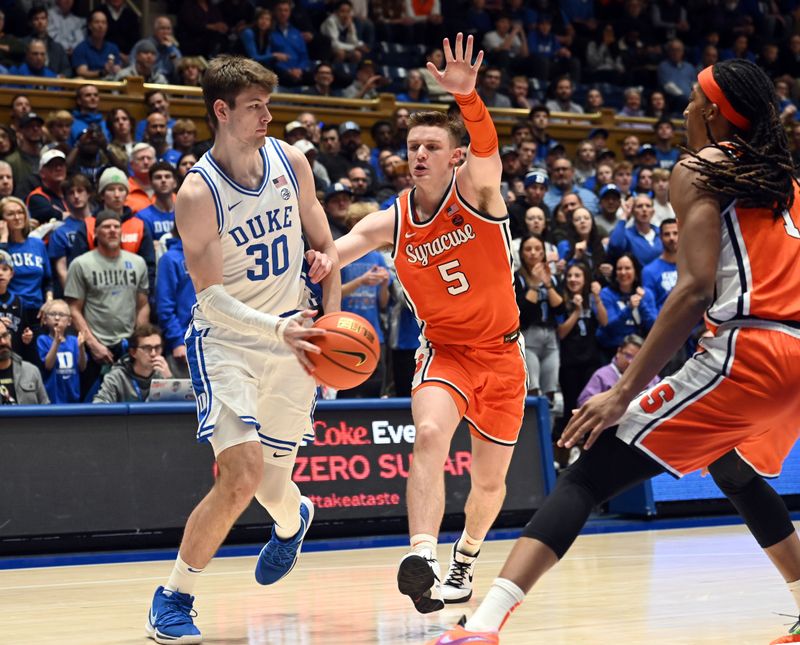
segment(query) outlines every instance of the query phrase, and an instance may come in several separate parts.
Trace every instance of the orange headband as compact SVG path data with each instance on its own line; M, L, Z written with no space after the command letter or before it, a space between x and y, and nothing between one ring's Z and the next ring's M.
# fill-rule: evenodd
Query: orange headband
M741 130L749 130L751 125L748 119L735 110L713 77L712 66L708 66L698 74L698 83L708 99L719 107L720 111L725 118L735 126Z

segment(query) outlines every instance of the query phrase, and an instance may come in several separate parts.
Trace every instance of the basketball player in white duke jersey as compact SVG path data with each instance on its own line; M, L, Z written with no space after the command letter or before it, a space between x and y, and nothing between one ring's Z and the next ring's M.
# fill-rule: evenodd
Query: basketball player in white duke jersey
M304 155L291 146L266 136L271 117L268 103L277 81L275 74L249 59L222 55L211 62L203 81L204 101L216 134L214 145L193 168L177 195L176 217L185 250L187 266L197 293L197 305L186 337L187 353L198 409L198 441L210 441L220 470L213 488L190 514L174 569L166 585L156 590L146 625L147 634L159 643L200 643L202 638L191 617L196 580L254 496L275 521L272 535L259 557L255 577L261 585L274 583L292 570L313 514L313 507L291 480L292 468L303 435L310 433L316 386L306 352L320 352L308 339L323 332L309 327L314 312L306 308L306 285L303 273L303 238L310 244L308 278L322 283L325 312L340 311L341 291L338 258L324 212L315 195L312 171Z

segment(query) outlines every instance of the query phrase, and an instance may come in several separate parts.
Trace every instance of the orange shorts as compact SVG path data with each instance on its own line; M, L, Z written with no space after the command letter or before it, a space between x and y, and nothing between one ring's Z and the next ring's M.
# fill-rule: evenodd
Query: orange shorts
M645 452L678 477L707 466L733 449L762 476L771 477L779 475L783 462L800 434L800 398L797 394L797 385L800 381L800 332L779 331L775 328L742 327L718 329L716 337L701 340L701 349L679 371L637 397L631 404L619 424L617 436Z
M521 427L527 390L527 375L523 341L521 333L515 341L490 348L475 349L469 346L454 345L436 346L427 341L418 350L416 356L416 369L412 383L412 395L422 387L439 386L449 391L455 402L460 415L468 422L472 435L481 439L503 445L513 446L516 442Z

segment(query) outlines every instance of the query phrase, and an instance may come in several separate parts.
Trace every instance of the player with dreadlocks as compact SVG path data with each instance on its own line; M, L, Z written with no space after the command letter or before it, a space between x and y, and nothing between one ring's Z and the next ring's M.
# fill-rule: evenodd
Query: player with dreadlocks
M430 643L499 643L499 629L539 578L565 555L594 507L643 480L666 471L678 477L706 467L787 583L800 611L800 543L782 499L762 478L776 475L799 434L800 397L795 394L800 377L800 206L787 139L778 117L777 100L771 81L761 69L745 60L727 60L701 71L684 114L691 156L677 164L671 177L670 198L682 228L678 258L678 280L637 357L612 389L592 398L572 418L558 443L570 448L588 433L585 454L559 478L557 486L524 530L483 602L469 620ZM702 314L713 336L702 340L700 350L673 376L644 392L645 387L683 343ZM772 644L800 642L800 622Z

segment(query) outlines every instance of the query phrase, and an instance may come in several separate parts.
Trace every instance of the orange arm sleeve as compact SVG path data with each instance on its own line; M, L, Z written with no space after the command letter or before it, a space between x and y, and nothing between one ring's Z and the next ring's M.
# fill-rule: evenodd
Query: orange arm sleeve
M489 157L498 151L498 136L492 120L485 105L474 89L470 94L465 95L455 94L456 101L459 106L465 126L470 137L470 147L473 154L478 157Z

